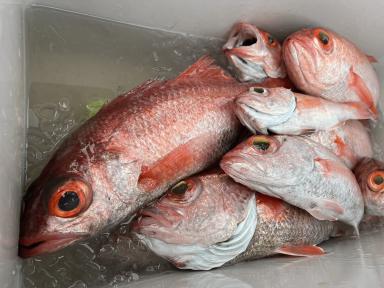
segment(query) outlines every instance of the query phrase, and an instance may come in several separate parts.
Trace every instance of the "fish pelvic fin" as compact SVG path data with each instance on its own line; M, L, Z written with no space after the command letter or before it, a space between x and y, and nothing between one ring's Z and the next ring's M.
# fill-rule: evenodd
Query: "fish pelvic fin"
M303 257L314 256L320 256L325 254L325 253L323 249L319 247L314 245L310 245L294 246L287 245L279 248L274 251L277 253L293 256L299 256Z

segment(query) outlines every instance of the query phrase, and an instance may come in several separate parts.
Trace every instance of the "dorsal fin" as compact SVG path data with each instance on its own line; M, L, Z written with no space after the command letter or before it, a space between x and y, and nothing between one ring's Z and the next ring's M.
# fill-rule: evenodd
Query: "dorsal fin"
M172 81L174 83L180 82L182 81L197 80L211 82L211 81L230 82L236 82L236 80L230 76L220 67L218 65L214 64L215 60L211 57L209 55L205 55L198 60L193 64Z

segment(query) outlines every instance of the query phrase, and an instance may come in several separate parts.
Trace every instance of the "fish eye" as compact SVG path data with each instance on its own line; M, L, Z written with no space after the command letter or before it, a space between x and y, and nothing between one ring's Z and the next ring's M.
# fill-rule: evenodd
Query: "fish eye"
M269 34L267 34L267 39L268 45L272 47L276 47L277 46L277 42L273 36Z
M332 39L330 35L328 33L321 29L315 29L314 34L317 39L325 51L330 52L332 48Z
M252 145L253 149L259 154L267 154L273 153L277 150L279 146L279 142L275 138L268 136L260 135L256 135L258 136L251 137L248 143Z
M254 92L261 94L265 92L265 89L261 87L253 87L252 86L251 91Z
M185 192L189 189L189 185L188 184L186 181L181 181L172 187L170 191L172 194L180 196L185 194Z
M384 190L384 171L373 171L368 177L368 183L367 183L369 187L373 192L377 192L382 191Z
M253 142L253 146L257 148L258 150L267 151L270 146L270 143L264 140L256 140Z
M325 32L321 31L320 33L319 31L318 38L321 42L322 43L325 45L327 45L329 42L329 37Z
M81 180L73 179L69 179L57 187L51 197L48 204L49 214L53 216L64 218L69 218L74 217L85 211L89 206L92 200L92 194L90 189L88 185Z

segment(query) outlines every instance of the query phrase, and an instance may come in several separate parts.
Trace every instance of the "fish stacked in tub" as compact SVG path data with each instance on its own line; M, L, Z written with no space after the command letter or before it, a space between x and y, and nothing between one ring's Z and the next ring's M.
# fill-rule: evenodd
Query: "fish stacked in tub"
M363 215L384 216L384 164L373 159L369 130L378 117L379 83L371 63L375 58L366 55L349 41L336 33L322 28L300 30L286 38L282 47L270 34L244 22L233 27L223 51L237 71L240 82L231 77L208 56L204 56L175 79L166 81L149 81L116 98L105 106L64 141L39 176L29 188L25 198L21 221L20 254L24 258L54 251L101 232L136 214L131 226L132 234L156 253L182 269L207 270L225 265L280 253L295 256L321 255L325 253L318 244L332 237L346 234L349 230L356 234ZM252 135L247 139L239 137L247 127ZM219 163L221 168L204 170Z

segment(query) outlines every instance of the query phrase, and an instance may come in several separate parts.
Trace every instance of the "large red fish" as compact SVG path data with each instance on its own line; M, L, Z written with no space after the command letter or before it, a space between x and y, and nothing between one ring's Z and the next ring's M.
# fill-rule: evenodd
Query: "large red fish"
M360 103L371 112L374 119L377 115L377 105L380 94L377 75L370 63L376 61L372 56L365 55L358 47L348 40L334 32L324 28L315 28L313 29L303 29L291 35L284 41L283 48L283 57L289 77L298 89L308 94L321 97L338 102L355 102Z
M199 171L217 161L234 143L238 135L240 125L233 111L233 99L248 88L226 75L222 69L214 64L210 57L203 57L174 80L166 81L149 81L129 92L118 97L101 109L97 115L89 120L63 142L38 178L30 187L24 201L24 207L21 222L20 255L26 257L56 250L66 246L77 240L93 235L105 228L129 216L146 203L159 196L171 185L183 178Z

